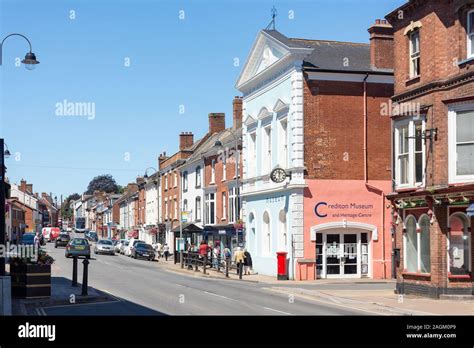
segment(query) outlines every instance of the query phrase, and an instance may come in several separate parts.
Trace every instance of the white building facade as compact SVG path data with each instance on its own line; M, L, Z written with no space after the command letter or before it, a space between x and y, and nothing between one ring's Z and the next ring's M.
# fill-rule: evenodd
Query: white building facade
M277 274L276 252L287 252L289 279L294 277L295 258L303 257L303 203L305 183L304 179L303 106L303 78L302 67L303 59L311 50L284 44L279 40L274 31L263 30L259 34L237 83L236 87L243 95L243 170L242 211L246 234L246 247L251 253L255 272L273 276ZM283 168L289 176L281 183L274 183L270 178L271 171L278 167Z

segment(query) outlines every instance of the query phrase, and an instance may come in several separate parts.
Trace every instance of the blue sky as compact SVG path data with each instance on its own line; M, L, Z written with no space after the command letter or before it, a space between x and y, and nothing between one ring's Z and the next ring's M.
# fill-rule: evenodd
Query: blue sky
M24 39L12 37L4 43L3 65L0 69L0 131L13 155L7 160L8 176L16 184L23 178L32 183L37 192L52 192L57 196L84 191L91 177L110 172L121 186L133 180L148 167L157 167L157 156L165 150L169 155L177 150L179 132L192 130L196 139L206 134L208 126L207 115L211 112L225 112L227 124L232 122L232 98L240 93L233 87L258 32L269 24L272 5L278 9L277 30L289 37L346 41L368 42L367 27L406 1L402 0L334 0L293 1L239 0L214 1L102 0L0 0L0 37L15 32L25 34L30 40L40 63L34 71L15 66L15 59L24 57L28 47ZM95 104L95 118L80 116L56 116L56 104L65 101ZM234 66L234 58L240 59L240 66ZM294 18L290 20L289 11L293 11ZM180 105L184 106L184 113L180 113ZM128 58L131 66L125 67Z

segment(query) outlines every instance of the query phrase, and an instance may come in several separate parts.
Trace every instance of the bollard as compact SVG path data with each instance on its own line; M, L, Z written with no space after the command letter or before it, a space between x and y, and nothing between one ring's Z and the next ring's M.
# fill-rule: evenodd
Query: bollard
M220 272L220 264L221 260L220 259L220 255L218 255L217 258L217 272Z
M203 274L206 274L207 256L205 254L203 257Z
M196 255L194 255L195 271L198 271L198 265L199 257L196 253Z
M84 259L84 261L82 262L84 266L83 267L83 276L82 287L82 291L81 295L83 296L87 296L88 294L88 267L89 261L88 259Z
M227 258L225 261L225 274L228 279L229 276L229 261Z
M73 271L72 282L72 286L74 287L78 286L77 281L77 264L78 260L76 255L74 258L73 256Z
M243 267L243 263L241 262L239 262L238 267L239 279L242 279Z
M180 258L181 268L184 268L184 258L183 251L180 251Z

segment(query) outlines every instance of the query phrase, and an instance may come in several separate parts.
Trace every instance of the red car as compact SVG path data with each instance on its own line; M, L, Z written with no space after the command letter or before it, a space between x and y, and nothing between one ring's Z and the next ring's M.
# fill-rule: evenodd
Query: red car
M56 240L59 236L60 232L60 228L56 227L46 227L42 229L42 234L46 242L51 242Z

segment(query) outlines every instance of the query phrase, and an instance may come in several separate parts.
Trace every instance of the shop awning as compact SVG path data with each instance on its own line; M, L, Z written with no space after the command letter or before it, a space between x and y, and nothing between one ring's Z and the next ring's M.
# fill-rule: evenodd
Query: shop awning
M203 229L196 225L192 223L183 223L182 226L182 232L187 234L196 233L202 233L203 231ZM174 233L180 233L180 227L179 225L172 229L173 234Z
M221 225L208 225L204 226L204 230L203 234L206 235L235 235L237 231L238 232L242 231L240 230L236 230L234 225L232 224L225 224Z

